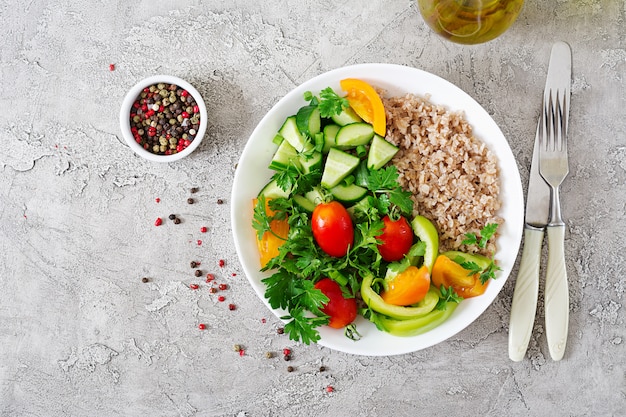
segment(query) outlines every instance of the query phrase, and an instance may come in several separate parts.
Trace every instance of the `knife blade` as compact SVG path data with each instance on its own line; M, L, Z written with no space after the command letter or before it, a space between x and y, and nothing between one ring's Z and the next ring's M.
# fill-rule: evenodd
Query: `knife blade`
M527 193L524 232L524 243L518 275L516 281L511 311L509 330L509 358L514 361L520 361L524 358L532 332L536 311L538 294L541 253L545 229L549 221L550 197L550 188L539 173L539 135L541 131L541 117L536 132ZM563 51L563 42L557 42L552 46L542 105L549 99L550 92L569 84L571 77L571 59L565 59Z

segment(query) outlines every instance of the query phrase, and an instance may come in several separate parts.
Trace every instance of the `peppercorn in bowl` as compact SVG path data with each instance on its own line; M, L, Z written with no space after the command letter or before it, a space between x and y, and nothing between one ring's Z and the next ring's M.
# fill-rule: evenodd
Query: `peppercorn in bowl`
M206 106L199 92L189 83L177 77L166 75L155 75L142 80L133 86L125 96L120 111L120 125L123 136L130 148L140 156L151 161L160 162L172 162L183 158L191 154L200 144L207 129L207 113Z

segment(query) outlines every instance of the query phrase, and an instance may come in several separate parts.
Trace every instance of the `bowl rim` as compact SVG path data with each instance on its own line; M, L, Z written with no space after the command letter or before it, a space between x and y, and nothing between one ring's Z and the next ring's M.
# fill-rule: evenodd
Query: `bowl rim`
M179 160L191 154L199 146L203 139L208 125L206 104L198 90L188 82L176 76L162 74L148 77L141 80L128 90L122 102L119 117L121 131L124 138L129 147L138 155L148 160L156 162L171 162ZM191 144L181 152L170 155L158 155L146 150L136 142L131 132L130 121L129 117L131 108L134 102L144 88L159 83L174 84L188 91L194 98L200 110L200 115L201 119L197 134Z

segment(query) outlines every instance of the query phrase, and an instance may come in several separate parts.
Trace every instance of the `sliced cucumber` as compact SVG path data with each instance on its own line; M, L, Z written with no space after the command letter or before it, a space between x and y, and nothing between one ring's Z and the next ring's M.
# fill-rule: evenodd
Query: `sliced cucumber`
M330 117L337 125L343 126L354 123L359 123L364 121L356 114L352 108L348 107L343 110L339 115L334 115Z
M367 123L354 123L341 127L336 136L335 141L337 148L344 149L353 148L362 145L368 144L374 136L373 126Z
M359 158L336 148L331 148L328 154L321 180L321 185L326 188L329 189L337 185L357 167L359 163Z
M311 190L306 193L305 192L305 197L312 203L316 206L317 205L323 202L324 202L324 195L322 191L321 191L319 187L315 186Z
M301 195L294 195L292 198L297 205L304 210L310 213L312 213L316 206L316 205L311 202L310 200L305 197Z
M279 134L295 148L297 152L307 151L311 150L314 146L299 130L297 126L296 120L296 116L292 116L287 118L283 125L279 130Z
M293 165L300 169L301 166L300 157L295 149L288 141L284 140L279 146L273 157L271 162L268 168L275 170L285 170L288 166Z
M389 142L379 135L375 135L372 140L368 155L367 166L370 169L380 169L395 156L399 149L397 146Z
M330 148L335 146L335 139L338 131L340 130L341 126L334 124L330 124L326 126L323 131L325 144L324 142L323 152L327 154Z
M304 134L312 137L321 131L321 121L320 112L318 106L309 105L300 108L296 115L296 124L299 131Z
M289 193L285 191L277 185L276 180L272 180L264 186L259 193L258 196L263 196L266 198L289 198Z
M313 171L317 170L321 170L323 160L322 153L317 151L313 151L313 153L309 155L310 154L299 154L298 159L299 157L299 162L302 168L304 173L307 174Z
M347 185L339 184L329 190L335 199L343 203L347 203L348 204L357 202L363 199L367 193L367 189L366 189L355 184Z

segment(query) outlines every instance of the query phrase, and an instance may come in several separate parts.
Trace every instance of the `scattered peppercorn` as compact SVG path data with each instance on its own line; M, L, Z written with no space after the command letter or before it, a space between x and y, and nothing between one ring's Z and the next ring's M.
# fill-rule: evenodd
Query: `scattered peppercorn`
M218 299L219 302L223 302L225 301L225 297L223 296L219 296Z
M190 286L189 287L194 290L196 290L200 287L199 286L198 284L190 284Z
M320 372L324 372L326 370L325 366L320 366L319 370Z
M228 285L224 283L222 283L218 285L218 288L223 291L224 290L228 289Z
M191 268L196 268L198 265L199 264L195 261L191 261L190 264Z
M326 387L326 392L331 393L335 390L334 389L333 387L329 385L329 386Z
M219 267L224 267L225 265L225 260L221 259L220 258L218 265L219 263Z
M294 371L294 367L292 366L288 366L287 368L287 372L291 372L290 373Z
M206 329L206 325L201 323L201 324L198 325L198 327L200 330L204 330Z
M175 214L171 214L168 216L169 220L173 220L176 219L176 215Z
M268 351L268 352L265 353L265 357L269 359L273 358L274 356L274 354L273 353Z
M110 71L114 71L115 69L115 64L109 64L109 69Z
M236 308L235 304L229 304L228 308L232 311L236 309Z
M286 355L290 355L291 353L290 349L286 348L283 349L283 354Z
M180 218L177 217L173 220L174 224L180 224L181 222Z
M285 328L281 327L277 329L277 333L280 334L284 334L284 329Z
M211 294L215 294L217 291L218 290L214 287L211 287L209 290L209 291Z
M198 277L202 276L203 274L201 270L196 270L194 273L195 276Z
M155 200L156 203L160 203L161 199L160 201L160 198L157 197Z
M195 193L198 192L199 189L196 187L192 187L190 190L191 193Z
M149 282L149 278L145 277L143 277L141 281L144 283L145 283Z
M204 226L200 228L200 232L202 233L206 233L207 231L207 227L204 227Z
M162 225L162 220L159 216L155 221L155 226L158 226Z
M201 240L197 240L197 245L200 246L202 245L203 241Z
M206 278L206 282L208 283L214 280L214 275L210 273L208 273Z
M223 199L219 198L221 199L217 199L217 204L219 205L223 204L224 200L223 202Z
M284 356L284 360L286 361L290 361L291 359L291 355L287 355L289 354L285 355Z
M235 352L239 352L242 348L241 345L237 344L236 343L233 347L233 349Z
M239 352L239 356L243 357L245 353L245 350L243 349L242 348Z
M194 204L194 199L192 198L188 198L187 201L188 204Z

